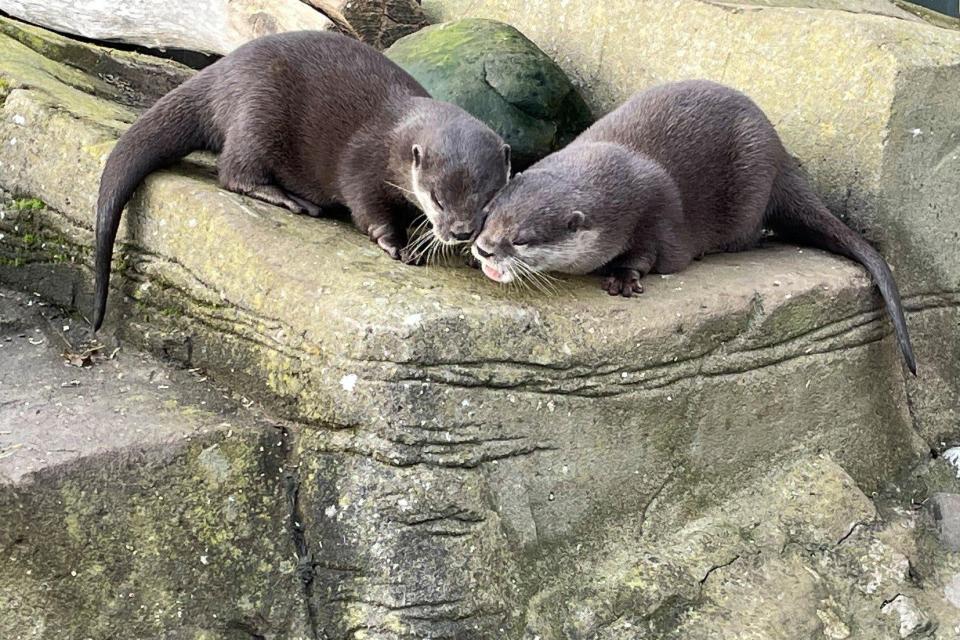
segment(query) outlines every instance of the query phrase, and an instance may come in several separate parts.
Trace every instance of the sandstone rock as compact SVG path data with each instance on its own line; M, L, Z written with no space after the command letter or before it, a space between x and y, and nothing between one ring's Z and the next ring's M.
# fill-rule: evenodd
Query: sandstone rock
M294 423L281 463L301 479L297 492L249 481L254 468L274 479L280 465L258 458L263 430L254 424L243 431L244 450L233 457L217 434L153 465L103 466L93 456L82 490L109 495L107 509L118 514L107 531L137 531L150 542L150 562L129 565L120 535L78 539L105 568L120 566L120 584L161 585L153 603L167 598L177 566L197 568L198 549L218 531L203 518L226 519L224 457L251 499L249 535L228 535L236 591L187 575L219 600L208 616L179 623L164 617L170 636L202 637L214 619L246 620L248 585L269 586L285 602L304 602L290 624L340 638L360 629L371 639L523 637L526 627L551 630L547 640L595 629L605 637L630 637L622 623L647 622L678 629L703 591L717 603L709 615L761 610L765 584L808 595L796 623L812 629L826 609L806 557L845 536L857 553L817 556L843 565L836 577L849 591L867 548L858 547L873 513L862 497L929 450L913 429L897 352L871 285L857 265L819 252L774 244L748 253L709 257L681 275L651 278L639 300L612 300L590 278L563 279L558 297L500 288L467 269L452 265L418 269L392 262L344 221L307 219L216 188L208 156L200 155L149 178L129 207L119 237L110 323L121 339L204 371ZM88 310L91 231L99 171L114 139L136 114L103 79L48 58L6 35L0 35L0 184L18 198L0 205L0 280L50 296L55 303ZM106 577L96 597L58 596L49 625L65 620L90 636L148 637L152 622L100 607L116 584ZM17 518L33 531L64 530L51 507L67 490L19 488ZM778 579L765 583L754 553L786 545L795 552L770 567ZM875 595L858 600L876 617L888 583L909 590L892 569ZM33 567L36 583L67 584L60 565L51 562ZM203 514L184 540L174 503ZM267 565L286 553L280 579L248 559L261 551ZM0 563L0 585L22 580L22 564ZM18 632L46 619L40 604L17 627ZM263 531L286 531L285 548L267 545ZM253 615L283 616L251 596ZM127 520L128 503L143 504L141 520ZM891 568L901 567L897 549L884 542ZM821 509L820 495L840 497L840 505ZM742 571L759 590L735 587ZM288 495L299 512L287 529ZM155 490L165 495L163 505L146 502ZM821 453L833 456L830 463L808 462ZM81 523L94 522L100 511L82 514ZM138 478L116 487L113 478Z
M960 609L960 573L953 575L948 583L944 588L944 596L951 605L957 609Z
M704 509L682 527L673 529L675 513L664 515L665 504L652 505L652 518L639 528L624 527L612 533L621 543L587 550L559 586L548 586L530 606L526 638L598 638L604 640L734 640L794 640L810 638L947 638L960 619L959 611L942 609L941 578L928 573L926 589L920 590L906 569L907 559L894 548L911 546L917 529L910 510L886 522L847 474L828 458L802 459L749 483L715 507ZM882 576L869 592L850 587L865 576ZM686 490L676 485L660 495L666 504ZM943 617L944 635L931 635L939 627L930 611L938 607ZM942 553L930 561L949 567Z
M514 25L558 62L576 84L595 113L604 114L639 89L661 81L696 77L716 80L746 91L764 109L792 152L799 156L829 207L870 239L893 265L907 306L921 369L919 382L909 385L916 422L931 444L957 433L960 422L960 366L956 357L939 348L943 339L960 342L960 241L960 194L955 176L960 175L960 66L960 30L941 28L919 19L886 0L782 0L735 3L682 0L666 3L655 0L536 0L519 4L511 0L424 0L424 8L433 20L470 17L500 20Z
M566 144L590 124L591 115L579 94L561 69L521 33L507 24L485 20L460 20L426 28L397 42L385 53L422 83L433 97L455 103L485 122L501 135L512 147L515 168L521 169Z
M0 638L9 639L112 637L171 637L168 632L180 629L186 637L225 637L245 631L248 637L311 638L301 613L304 595L295 577L296 562L288 531L290 512L284 478L289 437L256 414L239 409L199 375L172 368L131 349L100 353L91 367L64 366L64 345L81 346L89 335L82 317L66 315L36 296L0 290L0 545L5 550L0 575Z

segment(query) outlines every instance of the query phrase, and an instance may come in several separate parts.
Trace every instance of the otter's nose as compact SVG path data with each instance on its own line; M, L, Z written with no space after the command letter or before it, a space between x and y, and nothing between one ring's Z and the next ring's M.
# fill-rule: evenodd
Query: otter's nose
M484 258L488 258L492 256L493 254L483 249L479 244L474 245L479 255Z
M464 241L469 240L472 235L472 231L463 231L459 232L452 232L451 235L455 240Z

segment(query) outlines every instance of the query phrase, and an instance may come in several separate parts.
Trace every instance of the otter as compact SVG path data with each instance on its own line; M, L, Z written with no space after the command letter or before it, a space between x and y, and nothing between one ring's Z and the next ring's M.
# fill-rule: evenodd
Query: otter
M503 284L539 271L602 275L601 287L610 294L630 297L643 291L641 280L648 272L675 273L707 253L743 250L755 245L767 227L785 238L824 249L860 262L870 273L881 292L906 364L915 376L916 364L898 290L888 264L863 238L830 213L811 188L796 159L787 152L769 119L749 97L731 88L708 81L683 81L656 86L640 92L584 132L572 143L515 176L489 203L483 228L471 248L486 276Z
M319 216L325 208L346 205L355 225L392 258L416 264L423 250L408 243L408 228L422 209L437 241L447 244L465 244L479 231L483 208L510 176L510 148L493 130L455 105L432 99L416 80L375 49L341 34L305 31L268 35L239 47L157 101L121 137L107 159L102 175L97 206L94 329L100 329L106 307L112 254L123 208L146 175L198 149L218 152L218 180L223 188L304 214Z

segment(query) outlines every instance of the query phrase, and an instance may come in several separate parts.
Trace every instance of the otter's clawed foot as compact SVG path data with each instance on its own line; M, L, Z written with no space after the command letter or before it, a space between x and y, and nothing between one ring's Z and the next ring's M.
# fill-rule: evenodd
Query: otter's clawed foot
M399 239L391 235L386 235L375 239L378 246L391 258L395 260L401 260L401 253L405 248L399 241Z
M309 201L294 195L288 194L291 200L301 207L300 211L295 211L293 212L303 214L316 218L323 216L323 211L321 207Z
M643 287L640 281L641 276L639 271L635 269L623 268L615 268L610 275L604 278L601 283L602 288L611 296L620 295L626 297L632 297L633 295L643 293Z
M319 217L322 212L320 207L306 200L293 195L275 185L259 185L250 187L236 187L230 189L262 201L285 208L297 215L308 215L312 217Z
M304 207L291 200L280 205L287 209L291 212L297 215L307 215L307 211Z
M426 262L425 251L416 251L409 244L400 250L400 261L409 266L423 266Z
M398 232L391 224L384 224L377 226L370 226L368 229L368 236L374 242L386 253L393 259L397 260L401 260L401 253L407 244L405 234Z

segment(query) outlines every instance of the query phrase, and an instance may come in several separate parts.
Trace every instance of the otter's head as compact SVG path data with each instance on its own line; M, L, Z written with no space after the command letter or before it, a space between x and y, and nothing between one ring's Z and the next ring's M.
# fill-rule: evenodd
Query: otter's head
M514 178L490 203L484 225L472 248L473 255L480 261L484 274L496 281L507 284L531 272L587 273L603 265L603 257L608 253L598 242L599 234L593 223L593 211L597 204L566 175L563 180L549 171L530 171Z
M510 174L510 147L495 133L477 120L464 114L460 117L438 123L435 128L423 127L409 151L410 177L413 198L429 219L436 237L445 244L465 243L475 238L483 222L484 207L507 182Z

